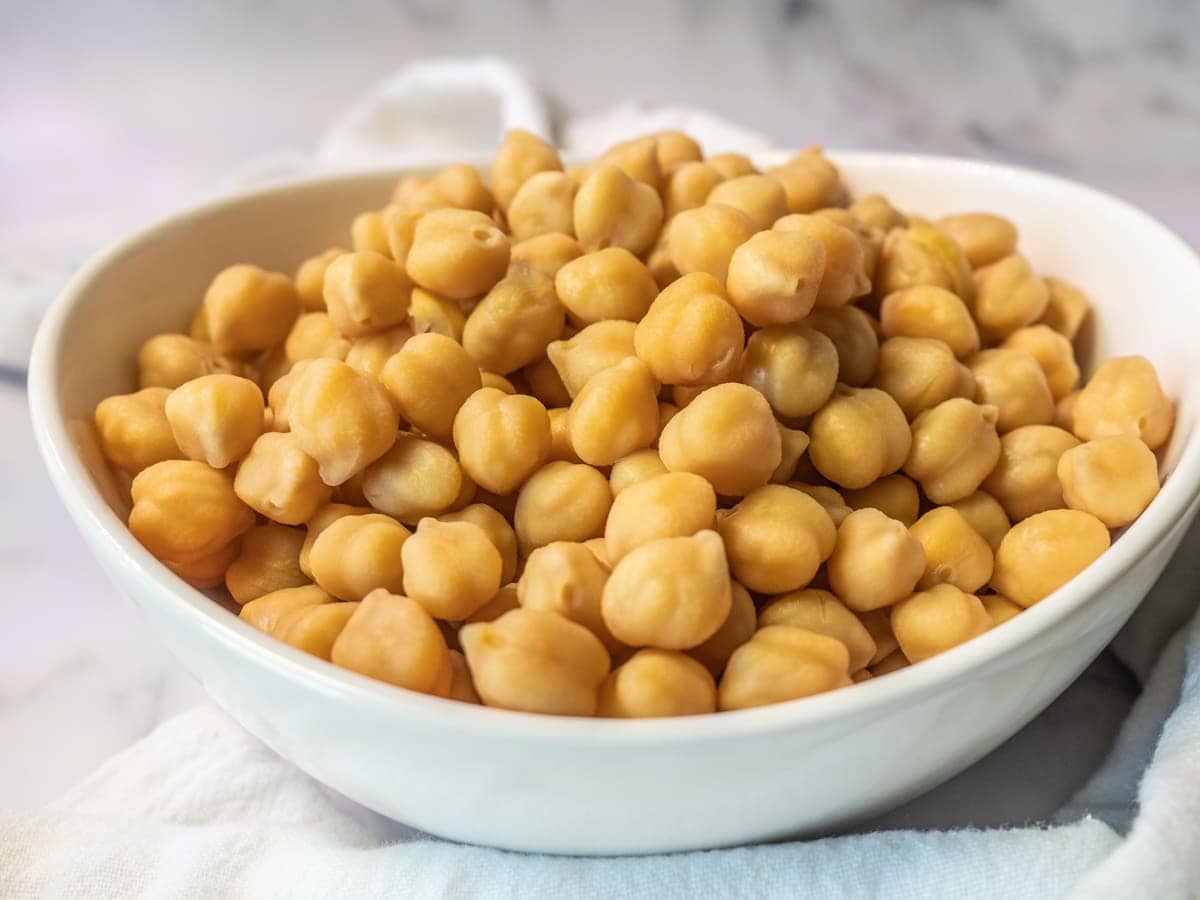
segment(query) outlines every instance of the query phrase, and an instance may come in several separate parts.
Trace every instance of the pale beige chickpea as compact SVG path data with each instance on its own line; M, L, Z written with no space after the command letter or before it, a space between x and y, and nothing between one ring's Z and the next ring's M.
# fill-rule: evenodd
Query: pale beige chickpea
M961 514L978 534L983 537L994 554L1004 536L1011 527L1011 522L1001 503L995 497L983 490L978 490L966 497L949 504Z
M1074 432L1074 415L1075 405L1082 391L1077 389L1066 394L1055 403L1054 418L1052 424L1067 431Z
M234 360L221 356L210 343L181 334L160 334L152 337L142 344L137 357L138 387L142 389L154 387L175 388L190 380L206 375L220 373L242 374L242 367Z
M506 133L495 155L490 172L491 190L500 209L506 211L524 182L537 173L545 171L563 171L562 163L555 149L539 137L523 129L513 129Z
M269 522L252 528L243 535L235 558L223 573L223 581L233 599L240 605L278 590L303 586L310 580L299 567L299 555L305 539L305 530Z
M356 252L370 252L386 256L390 255L387 232L384 225L382 212L374 211L365 211L356 216L352 222L350 231L352 248Z
M1053 420L1055 407L1054 400L1045 376L1036 359L1025 351L1006 347L999 347L979 352L967 362L976 380L976 398L980 403L994 406L997 410L997 429L1001 434L1022 426L1038 424L1047 425Z
M363 505L358 505L340 502L332 502L324 504L305 522L306 535L300 550L298 562L302 572L311 579L312 575L310 562L311 548L317 536L334 521L347 515L366 515L375 512L366 504L364 499Z
M624 646L612 636L604 622L601 610L603 590L609 576L609 567L581 542L555 541L534 549L529 555L517 587L517 595L521 608L553 612L582 625L594 634L612 654L619 652Z
M674 169L667 175L663 191L663 197L665 218L668 222L678 213L703 206L712 190L724 180L724 176L711 164L700 161L686 161Z
M992 627L996 627L1013 618L1022 611L1022 607L1003 596L998 594L987 594L979 598L992 623Z
M841 495L845 503L851 510L867 508L874 508L910 527L916 522L919 514L920 500L919 490L913 480L902 474L897 473L877 480L863 488L855 490L844 490Z
M514 383L502 375L481 369L480 371L482 386L494 388L508 394L512 395L518 393Z
M766 175L750 174L728 179L715 186L708 196L706 203L725 205L741 211L751 220L756 230L769 229L779 219L788 214L787 196L780 182Z
M659 453L665 465L673 472L691 472L709 480L718 494L740 497L767 483L782 460L781 436L769 404L759 391L740 383L727 383L708 388L671 419L659 436Z
M871 227L887 232L895 228L904 228L908 226L909 222L907 217L893 206L882 194L872 193L859 198L849 206L849 211L862 222Z
M445 672L451 663L446 643L435 621L421 605L410 598L394 594L380 587L366 595L348 620L332 646L330 658L334 664L366 676L411 690L443 696L450 692Z
M470 521L447 522L426 517L420 521L416 530L401 548L404 594L414 599L436 618L455 621L467 618L491 599L500 588L503 562L499 551L482 528Z
M284 614L271 632L272 636L294 647L329 662L333 645L348 621L359 606L359 602L335 602L304 607Z
M736 249L752 237L758 230L750 217L740 210L728 205L711 203L677 213L667 225L667 243L671 261L679 274L707 273L723 284L726 280L730 262Z
M880 309L880 323L885 337L931 338L944 342L959 360L965 360L980 350L980 337L976 326L964 302L951 291L932 285L919 285L891 293L884 297Z
M928 511L910 527L910 532L923 546L925 557L925 571L916 586L924 591L938 584L948 583L969 594L976 593L988 583L993 569L993 551L986 541L959 511L949 506L940 506Z
M404 569L401 550L410 536L409 530L392 518L381 513L344 515L334 520L318 533L310 549L308 563L314 581L330 594L344 600L360 600L372 590L382 587L393 593L404 593Z
M909 420L944 401L968 392L974 396L974 375L961 363L957 361L950 349L944 342L935 339L898 336L886 339L880 346L879 364L871 384L891 395Z
M181 562L162 560L163 564L179 577L194 587L204 590L221 585L226 572L235 560L240 550L241 539L239 538L211 554L197 559Z
M653 541L669 537L686 537L714 527L716 516L716 496L712 486L700 476L685 472L661 474L627 486L614 497L604 528L606 557L613 565L636 548Z
M758 630L751 639L732 653L718 687L718 708L722 710L742 709L799 699L850 685L848 650L842 642L826 635L787 625L772 625Z
M645 265L629 251L620 247L610 247L586 254L564 265L555 276L554 287L560 301L575 324L585 325L611 319L624 319L635 322L643 317L658 293L657 284Z
M712 674L700 663L682 652L647 648L637 652L608 676L600 689L597 716L611 718L654 718L705 714L716 712L716 685Z
M768 485L752 491L726 514L718 518L717 529L723 540L731 571L735 579L749 590L761 593L777 594L802 588L810 583L821 565L833 552L837 531L823 506L805 493L783 485Z
M229 374L213 374L194 379L175 389L166 400L164 410L176 443L186 457L204 461L214 468L224 468L245 456L263 431L265 402L260 388L248 379Z
M1054 400L1058 401L1072 391L1079 379L1080 373L1070 341L1065 337L1044 324L1022 327L1006 337L1000 346L1025 351L1037 361L1042 370Z
M529 392L548 408L564 408L570 405L572 398L549 357L543 358L524 367L521 372Z
M560 461L572 463L578 463L582 462L571 443L569 429L569 409L565 407L555 407L547 410L550 423L551 439L550 450L546 461Z
M395 400L401 417L423 433L439 440L450 439L456 414L468 397L483 386L476 364L459 343L441 334L427 333L412 336L386 363L381 374L381 382Z
M511 249L511 263L523 263L552 279L564 265L582 255L583 251L576 238L564 233L549 233L530 238L513 245Z
M503 514L483 503L473 503L458 511L444 514L439 517L443 522L470 522L481 528L488 536L501 555L502 563L501 580L503 584L507 584L513 580L516 574L518 558L518 547L515 531Z
M820 503L836 527L840 525L845 518L852 510L845 501L841 493L831 487L795 481L790 481L788 486L801 491Z
M220 353L245 353L265 350L283 341L301 310L300 298L291 280L285 275L266 271L254 265L238 264L222 270L213 280L206 291L201 312L208 339Z
M492 621L467 624L458 633L476 689L486 705L523 711L562 715L591 716L595 714L600 685L609 672L610 658L602 643L585 627L553 612L529 609L514 609Z
M407 206L390 205L381 212L381 221L387 244L387 249L383 254L390 256L399 267L405 268L415 235L416 225L427 209Z
M781 461L770 477L769 483L779 485L785 484L793 479L809 445L810 440L806 432L798 429L792 429L778 422L781 444Z
M976 491L994 467L1000 455L1000 439L996 429L997 411L995 407L977 404L964 398L953 398L920 414L912 424L912 442L903 472L919 483L926 496L935 504L944 505L964 499Z
M584 462L597 466L606 466L636 450L651 446L658 435L658 384L646 363L635 357L630 357L590 378L570 404L567 423L571 446Z
M857 616L830 592L818 589L802 589L773 598L758 616L758 627L781 626L792 626L837 639L847 647L850 673L862 670L871 662L877 650L875 641Z
M1139 439L1131 435L1117 435L1091 441L1067 450L1058 459L1057 474L1066 506L1093 514L1109 528L1118 528L1131 524L1146 508L1158 493L1160 487L1156 459L1153 452Z
M247 602L243 605L238 613L239 617L258 630L269 634L273 632L282 617L297 609L334 602L334 598L314 583L302 586L277 590Z
M588 166L589 174L605 165L612 165L621 170L631 178L653 188L657 191L661 184L662 170L658 156L658 137L647 135L617 142L606 150Z
M955 240L943 232L928 225L912 223L908 228L894 230L888 233L881 250L881 256L875 275L875 292L880 296L919 285L934 285L951 291L969 303L974 296L975 286L970 266L962 249Z
M661 475L667 474L668 470L655 448L646 448L627 455L615 461L611 467L609 481L611 492L614 497L631 487Z
M890 608L885 607L856 614L859 620L867 630L875 644L876 649L869 662L869 666L874 667L898 650L898 643L892 631L890 621Z
M1014 253L994 263L977 269L974 274L975 294L970 306L983 340L987 342L999 341L1021 328L1036 322L1041 318L1047 306L1049 294L1045 283L1035 275L1024 257Z
M863 612L891 605L911 594L925 570L925 558L922 545L902 523L873 508L865 508L851 512L837 529L837 541L825 567L833 593L854 612Z
M384 366L391 357L400 350L409 339L413 337L413 331L407 323L383 331L359 337L352 342L344 360L351 368L373 377L377 380L381 379Z
M634 345L637 356L648 364L654 376L663 385L707 385L732 377L739 365L745 340L743 323L735 308L730 304L720 283L712 276L702 273L694 273L680 278L659 294L634 331Z
M959 244L973 269L991 264L1015 252L1018 238L1016 227L1007 218L984 212L967 212L943 217L935 222L936 227L947 234Z
M777 416L786 420L801 419L817 411L828 401L836 385L838 370L838 356L836 347L826 335L803 324L761 328L750 335L742 356L739 379L765 396Z
M1048 276L1043 279L1048 292L1048 301L1040 321L1073 342L1076 338L1091 311L1091 305L1086 295L1076 287L1056 277Z
M398 428L398 415L386 390L376 379L358 371L346 363L329 359L311 360L291 390L287 403L287 414L291 431L300 449L317 461L323 482L332 486L342 484L387 452L395 441Z
M447 698L461 702L478 705L483 703L475 689L465 657L459 650L451 650L449 653L451 665L451 681Z
M819 145L812 145L803 149L781 166L775 167L768 172L785 186L790 212L803 213L826 207L842 207L848 203L849 197L838 170Z
M752 324L760 327L793 323L805 317L811 310L824 283L822 275L826 270L826 251L821 242L814 237L803 233L782 231L764 231L754 235L735 250L729 261L726 285L730 300L741 316Z
M602 610L604 622L615 638L632 647L650 646L666 649L685 649L699 645L716 633L728 616L732 602L729 572L722 540L715 531L707 530L686 537L666 537L644 543L621 558L615 565L603 589Z
M420 286L445 297L458 300L467 299L485 293L503 277L510 260L510 244L508 238L488 215L476 211L447 208L428 212L417 221L412 244L405 265L408 276Z
M485 184L478 170L473 166L463 163L455 163L445 167L436 173L419 191L418 203L422 200L432 208L447 206L478 211L490 215L496 207L495 200Z
M323 311L302 313L296 320L283 344L284 359L293 363L299 360L326 357L344 360L351 346L351 341L344 336L327 313Z
M481 369L507 375L545 356L548 344L562 336L565 319L565 310L555 293L553 281L538 271L523 265L514 265L502 280L495 284L468 316L463 331L462 346Z
M158 559L186 563L214 554L231 543L255 524L254 512L235 494L232 476L202 462L190 460L165 460L145 468L134 477L131 487L132 508L128 523L130 531Z
M996 552L991 587L1022 607L1032 606L1071 580L1108 549L1111 539L1108 529L1098 518L1086 512L1072 509L1055 509L1036 514L1016 524L1005 536Z
M825 334L833 343L837 351L839 364L837 380L853 387L861 387L867 384L873 376L878 364L880 340L872 317L855 306L848 305L835 309L816 309L803 321L803 325Z
M362 489L364 496L373 508L392 516L407 524L413 524L428 516L435 516L450 510L463 489L464 475L452 451L437 443L408 433L401 433L390 450L364 470Z
M855 232L825 216L793 214L780 219L773 226L774 231L790 234L803 234L823 245L825 262L815 301L818 308L835 309L869 292L871 287L862 243Z
M733 651L751 639L757 627L757 611L753 598L743 586L734 581L731 585L731 602L730 611L721 627L707 640L687 651L689 655L704 665L715 677L720 675Z
M711 165L726 179L752 174L757 174L758 170L751 160L743 154L732 152L713 155L706 161Z
M580 542L603 534L613 496L604 474L589 465L556 461L548 463L532 475L520 489L514 515L514 527L522 555L527 555L536 548L558 541Z
M995 467L983 483L983 488L1000 502L1009 518L1015 522L1049 509L1055 509L1064 507L1063 495L1057 472L1060 457L1081 442L1070 433L1051 425L1030 425L1015 429L1001 436L1001 452Z
M616 319L606 322L597 322L580 330L570 337L552 342L546 347L546 355L552 363L569 395L575 398L591 376L615 365L627 357L635 355L633 339L636 323Z
M837 388L831 398L813 417L809 427L810 442L809 457L818 472L836 485L852 489L863 488L880 478L899 470L908 456L912 437L903 412L889 394L874 388L855 389L842 385Z
M573 211L574 230L582 248L588 252L610 247L621 247L638 256L652 247L663 222L663 206L656 189L648 184L635 180L615 165L603 164L587 177L575 196Z
M534 174L521 185L508 207L506 217L513 242L517 242L549 233L573 234L573 205L578 186L569 176L562 172L547 171Z
M1110 359L1101 364L1081 392L1074 406L1074 433L1085 441L1127 433L1139 438L1153 451L1165 444L1174 426L1175 412L1172 402L1164 392L1152 363L1140 356L1124 356Z
M978 597L948 582L927 588L896 604L891 611L892 629L907 660L913 664L933 657L988 631L993 625L992 619Z
M319 254L307 258L299 266L293 280L305 311L325 311L324 284L325 272L331 262L346 252L342 247L332 247Z
M862 270L867 282L866 294L870 294L870 281L877 267L886 233L881 229L871 226L859 219L847 209L840 207L829 207L817 210L812 216L826 220L851 232L855 237L860 245L862 253Z
M462 468L478 485L495 494L507 495L521 485L549 456L551 439L549 418L544 406L533 397L522 395L509 395L495 388L484 387L470 396L460 409L454 421L453 438Z
M413 288L408 317L409 326L415 334L436 333L450 338L461 344L466 320L466 316L459 302L442 297L420 288Z
M166 412L166 404L172 391L164 387L148 387L133 393L108 397L97 405L94 416L100 447L109 462L130 475L134 475L155 464L167 460L182 459L186 455L178 444Z
M331 488L322 481L317 462L303 451L294 435L290 433L267 432L258 437L238 467L233 487L240 499L251 508L273 521L286 525L299 525L309 520L317 510L330 500Z
M290 430L289 407L292 391L311 360L299 360L285 373L271 383L266 396L267 406L264 418L264 426L270 430L284 432Z
M656 156L659 167L665 173L685 164L703 159L703 152L699 143L692 137L684 132L676 130L657 132L653 137L655 142Z

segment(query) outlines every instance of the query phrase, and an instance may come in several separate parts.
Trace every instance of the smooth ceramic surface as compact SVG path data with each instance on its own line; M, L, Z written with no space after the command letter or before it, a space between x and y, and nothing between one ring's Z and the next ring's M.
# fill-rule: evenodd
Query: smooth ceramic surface
M215 270L239 260L289 271L306 255L342 240L354 213L383 202L397 174L379 173L310 182L227 200L163 223L98 257L73 280L42 326L30 371L30 400L39 444L60 496L99 561L211 695L250 731L321 782L374 810L445 837L508 848L563 853L645 853L724 845L829 830L893 806L952 776L1018 730L1077 676L1124 622L1164 567L1196 511L1200 478L1200 364L1193 351L1200 343L1200 262L1185 244L1147 216L1101 193L1048 176L982 163L883 154L836 154L853 191L881 190L905 207L933 215L976 207L1009 215L1021 227L1022 248L1037 268L1074 280L1093 297L1099 313L1094 342L1097 356L1138 352L1153 359L1178 406L1177 428L1162 463L1169 476L1157 500L1099 561L1063 589L1014 620L936 659L842 691L773 707L679 720L620 722L534 716L459 704L396 689L337 669L255 631L209 597L186 586L140 547L102 498L71 440L70 420L88 417L100 397L131 388L133 352L149 334L185 325Z

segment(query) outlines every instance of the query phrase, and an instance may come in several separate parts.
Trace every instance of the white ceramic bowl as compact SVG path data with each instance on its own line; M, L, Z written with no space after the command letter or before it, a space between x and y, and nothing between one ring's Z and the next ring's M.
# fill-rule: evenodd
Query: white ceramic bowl
M1062 275L1087 290L1097 307L1095 358L1134 352L1151 357L1178 406L1178 424L1163 463L1168 476L1159 497L1102 558L1069 584L1018 618L937 658L873 681L817 697L746 711L674 720L606 721L535 716L455 703L398 689L333 667L257 632L211 598L181 582L139 545L104 501L71 439L70 419L89 418L99 398L132 389L132 360L139 344L153 333L184 328L215 271L242 260L289 272L307 255L346 241L348 223L357 211L382 206L398 173L375 173L311 181L231 198L163 222L103 253L75 276L41 326L30 370L30 401L41 451L66 507L102 565L220 705L273 749L327 786L380 813L448 838L521 850L586 854L650 853L727 845L830 830L894 806L951 777L1013 734L1057 696L1105 646L1155 581L1196 512L1200 471L1200 261L1180 239L1149 217L1109 196L1054 177L978 162L911 156L847 153L834 156L854 192L883 191L901 207L931 215L970 209L994 210L1019 224L1022 250L1039 270Z

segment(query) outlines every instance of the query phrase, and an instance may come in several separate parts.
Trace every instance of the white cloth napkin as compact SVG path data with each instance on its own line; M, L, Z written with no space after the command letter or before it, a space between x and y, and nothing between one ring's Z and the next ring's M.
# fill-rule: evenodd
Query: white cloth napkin
M280 759L211 706L183 714L110 761L60 801L37 813L0 814L0 896L378 896L389 892L417 896L621 897L626 896L937 897L1200 897L1200 628L1194 593L1170 584L1154 591L1113 646L1144 688L1105 764L1050 823L983 829L895 830L903 814L882 820L891 829L809 841L656 857L589 860L516 854L444 842L378 817L328 792ZM710 151L768 148L770 140L693 109L647 109L631 103L554 127L541 99L517 69L499 60L423 62L406 67L345 112L312 154L283 153L232 176L229 187L365 165L424 163L458 157L485 157L505 129L518 126L557 139L566 150L594 154L620 135L659 128L684 127ZM0 308L0 366L24 367L31 329L46 301L46 285L63 276L52 268L34 280L0 281L8 296ZM995 806L1025 783L1037 790L1037 772L1022 772L1020 759L995 775ZM1071 752L1070 728L1038 733L1038 760ZM992 821L976 789L946 821ZM1199 527L1184 546L1200 545Z

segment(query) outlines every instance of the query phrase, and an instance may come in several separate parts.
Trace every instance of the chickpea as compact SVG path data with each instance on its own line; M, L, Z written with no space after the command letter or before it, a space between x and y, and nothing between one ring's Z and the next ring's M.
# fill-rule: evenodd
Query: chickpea
M855 614L873 640L876 648L874 653L869 661L869 665L873 667L898 650L898 643L892 631L890 621L890 608L885 607Z
M769 484L784 485L793 478L810 443L808 435L804 431L789 428L777 422L781 443L781 462L771 475Z
M528 392L549 408L563 408L569 406L572 398L554 366L546 356L527 366L520 371L528 387Z
M610 247L586 254L564 265L555 276L554 287L559 299L575 324L585 325L609 319L624 319L635 322L643 317L658 293L657 285L646 266L633 254L621 247Z
M296 648L326 661L330 660L333 645L360 604L356 602L333 602L302 607L282 615L272 632L272 636Z
M615 165L605 163L590 174L580 187L574 199L574 230L585 253L609 247L621 247L639 256L653 245L663 221L662 203L655 187L635 180Z
M501 210L506 211L525 181L542 171L562 171L563 167L557 152L539 137L525 130L513 129L506 134L496 153L490 172L490 184L497 204Z
M963 398L953 398L920 414L912 424L912 443L904 469L905 474L917 481L930 501L939 505L950 504L967 497L976 491L994 467L1000 455L1000 440L996 430L997 412L995 407L976 404Z
M152 554L160 559L183 563L192 562L211 555L224 548L255 524L254 513L235 495L232 477L201 462L190 460L165 460L145 468L134 477L131 488L133 504L128 523L131 532Z
M1080 390L1074 390L1065 395L1056 402L1054 417L1052 424L1067 431L1074 432L1074 415L1075 405L1081 392Z
M362 515L374 513L372 509L365 505L354 505L338 502L330 502L319 508L305 524L306 534L300 550L298 562L301 570L309 579L313 578L309 559L312 545L319 534L334 521L348 515Z
M365 470L362 487L364 496L373 508L392 516L408 524L414 524L423 518L446 512L451 509L463 489L464 475L453 452L436 443L411 434L401 433L390 450Z
M416 223L429 210L403 205L391 205L381 212L381 222L386 242L386 250L379 251L385 255L390 256L402 270L405 266L415 237Z
M1003 507L995 497L983 490L978 490L962 499L954 502L949 505L958 511L978 534L982 536L994 553L998 548L1003 537L1011 527L1011 523Z
M185 454L178 445L165 410L171 391L164 387L148 387L133 393L108 397L97 405L95 412L95 423L101 449L108 461L133 476L158 462L184 458Z
M496 284L468 316L463 333L463 347L473 360L484 370L507 374L536 361L546 354L547 345L562 335L565 318L565 310L555 294L553 281L536 270L523 266L513 266L504 278Z
M607 677L600 690L597 715L610 718L640 718L696 715L716 712L716 685L713 677L703 665L685 654L675 651L648 648L639 651Z
M163 564L179 577L194 587L205 590L222 584L225 574L240 552L240 539L236 539L229 544L206 556L193 560L182 562L163 560Z
M511 395L517 394L518 392L514 384L508 379L501 375L480 369L480 373L482 386L486 388L490 387L499 390L504 393Z
M849 210L854 216L868 226L887 232L895 228L906 228L909 224L908 218L898 210L883 196L877 193L873 193L861 197L850 205Z
M516 574L518 553L516 535L512 527L503 515L484 503L473 503L456 512L444 514L438 518L444 522L469 522L476 525L485 532L501 556L502 563L501 580L503 584L507 584L513 580Z
M503 563L500 553L483 528L469 521L447 522L427 518L422 519L413 535L402 547L404 593L416 600L438 619L464 620L489 601L500 587Z
M997 429L1003 433L1025 425L1041 424L1048 425L1054 417L1054 400L1044 374L1036 359L1024 351L1005 347L1001 347L979 352L967 363L975 378L977 396L981 403L995 406L998 412Z
M297 609L323 604L332 603L335 599L316 585L310 584L302 586L277 590L247 602L240 608L239 617L258 630L269 634L275 631L280 619Z
M326 357L344 360L352 342L342 335L327 313L320 311L303 313L296 320L283 345L284 359L293 363L303 359Z
M1142 356L1125 356L1108 359L1095 372L1076 400L1074 411L1074 432L1084 442L1122 434L1129 434L1139 438L1152 450L1156 450L1166 442L1172 431L1175 415L1173 404L1163 391L1153 365Z
M731 607L724 623L709 639L687 651L689 655L704 665L714 677L719 676L733 652L752 637L757 627L757 611L753 598L743 586L734 581L731 585Z
M761 629L747 642L732 653L718 688L718 708L722 710L741 709L798 699L850 685L848 650L840 640L804 629L786 625L773 625Z
M767 172L784 186L789 209L791 213L806 213L825 207L845 205L848 199L837 169L818 146L809 146L782 165L771 169Z
M1048 304L1048 290L1044 282L1034 275L1027 261L1018 254L1011 254L996 262L975 270L975 296L971 308L984 342L995 342L1040 319Z
M699 645L716 633L730 613L731 589L724 547L716 531L705 530L690 536L662 538L645 543L623 556L615 565L603 591L602 612L605 623L615 638L631 646L652 646L664 649L685 649Z
M838 380L853 387L862 387L869 382L877 367L879 355L879 340L873 319L855 306L849 305L833 310L816 309L804 321L804 325L824 334L832 341L837 351L839 363Z
M384 365L381 381L396 401L401 417L426 434L438 440L446 440L451 436L455 415L468 397L482 386L478 368L462 346L450 338L435 332L412 336Z
M792 488L803 492L821 504L832 521L835 527L839 526L844 519L852 511L838 491L830 487L822 485L807 484L802 482L792 481L787 485Z
M779 219L788 214L787 196L782 185L775 179L765 175L751 174L728 179L715 186L708 196L706 204L721 204L741 211L751 220L756 230L769 229Z
M463 624L494 621L508 611L520 608L517 583L513 582L505 585L486 604L465 620Z
M611 634L604 622L601 611L603 588L609 576L609 569L582 543L555 541L537 548L530 553L516 590L521 608L553 612L582 625L594 634L611 653L619 652L623 647Z
M934 285L951 291L968 303L973 299L975 287L970 266L963 250L953 238L938 229L923 224L912 224L906 229L895 229L885 239L876 276L876 291L879 296L920 285Z
M565 462L550 462L532 475L520 489L514 517L514 526L522 554L527 555L533 550L551 543L565 541L578 542L602 535L613 499L606 477L592 466Z
M140 389L155 387L175 388L193 379L206 375L220 373L240 374L241 366L235 361L219 355L211 344L180 334L159 334L147 340L140 348L137 359L138 375L138 385Z
M477 169L473 166L462 163L456 163L445 167L433 176L422 188L423 200L431 208L451 207L478 211L490 215L496 207L495 201Z
M900 670L909 666L910 664L901 650L896 649L869 669L873 678L882 676Z
M310 581L299 567L299 555L305 539L305 531L270 522L250 529L243 536L235 558L223 573L223 580L231 596L240 605L278 590L303 586Z
M451 299L463 300L485 293L503 277L510 260L510 246L508 238L486 214L475 211L446 208L428 212L417 221L405 268L409 277L423 288Z
M922 546L926 557L925 571L917 585L919 589L926 590L938 584L949 583L969 594L975 593L985 586L991 577L993 565L993 550L961 513L948 505L929 510L909 529Z
M420 288L413 288L409 310L409 325L415 334L435 333L447 337L461 344L466 316L458 302L441 297Z
M659 383L671 385L694 385L711 384L732 376L737 370L745 340L741 318L727 299L719 283L710 275L695 273L680 278L659 294L634 331L634 345L637 356L646 362Z
M838 367L838 353L832 341L822 333L803 324L763 328L755 331L748 340L741 361L740 380L763 394L776 414L782 418L794 420L810 415L824 405L832 394L836 383Z
M648 448L634 452L615 461L611 468L609 479L610 489L614 498L628 488L667 473L667 469L656 449Z
M308 562L312 577L319 586L333 596L343 600L360 600L376 588L383 588L392 593L404 593L403 547L411 535L400 523L386 515L372 513L344 515L331 521L316 535L309 552Z
M238 467L234 483L235 493L246 505L275 522L286 525L299 525L311 518L318 508L329 501L332 490L321 480L317 463L301 450L294 435L289 433L267 432L256 439L250 450Z
M729 179L751 174L758 174L758 170L746 155L731 152L712 156L707 160L708 164L714 167L725 179Z
M305 259L297 269L294 279L295 286L301 300L302 308L306 311L325 311L325 301L323 288L326 269L333 260L347 252L343 248L333 247L321 253Z
M591 377L572 402L569 410L567 423L571 446L584 462L597 466L605 466L636 450L649 447L658 435L658 385L646 363L636 357L631 357Z
M254 265L240 264L225 268L213 279L204 297L202 315L208 338L221 354L264 351L283 341L301 310L301 301L294 285L286 275L266 271Z
M703 159L702 149L696 140L682 131L671 130L660 132L654 135L657 163L664 173L669 172L682 165Z
M573 234L573 205L578 186L567 174L557 171L545 171L534 174L523 183L509 205L507 212L507 220L513 241L519 241L549 233Z
M530 238L513 245L511 249L511 263L521 262L552 279L556 277L558 271L569 262L581 256L583 252L577 240L572 236L561 233L549 233Z
M819 567L833 551L837 533L832 521L820 503L802 492L783 485L767 485L751 492L717 522L717 529L723 539L731 570L736 579L752 591L775 594L802 588L811 582Z
M370 252L389 257L389 247L388 238L381 213L374 211L361 212L351 223L351 244L355 252Z
M451 665L448 648L438 626L421 605L408 597L395 595L382 588L372 591L363 598L332 645L330 659L336 665L385 682L419 692L446 696L449 692L447 670Z
M1042 370L1054 400L1058 401L1072 391L1079 379L1079 368L1075 360L1072 345L1067 338L1045 325L1034 325L1021 328L1007 336L1000 346L1024 351L1033 357Z
M880 479L861 489L841 492L845 503L851 510L867 508L878 509L890 518L897 520L910 527L916 522L919 514L920 498L916 484L909 478L901 474L895 474Z
M613 565L634 550L650 542L670 537L687 537L714 527L716 516L716 497L712 486L700 476L686 472L662 474L628 486L614 497L604 529L606 557Z
M723 284L726 280L729 266L734 252L755 234L757 229L751 218L739 209L721 204L710 203L680 212L671 219L667 228L670 259L679 274L707 273Z
M837 529L837 540L826 566L832 592L854 612L864 612L893 604L911 594L925 570L925 557L922 545L902 523L873 508L865 508L851 512Z
M901 649L908 660L914 663L933 657L988 631L994 623L978 598L948 582L923 590L896 604L891 610L891 623Z
M849 654L849 671L854 672L864 669L874 657L877 648L875 642L866 628L853 613L830 592L817 589L802 589L776 597L763 609L758 618L759 627L790 626L835 638L845 645Z
M984 489L998 500L1011 520L1018 521L1044 510L1062 508L1065 504L1057 473L1060 456L1081 442L1068 432L1050 425L1032 425L1018 428L1002 436L1000 456L996 465L983 484Z
M966 306L958 296L943 288L930 285L921 285L890 293L883 299L880 311L880 321L885 337L930 338L944 342L958 359L965 359L975 354L980 348L979 333Z
M1090 313L1091 305L1085 294L1077 288L1061 279L1049 275L1043 279L1048 292L1048 301L1040 321L1073 342L1076 338Z
M502 495L514 490L547 459L550 449L550 423L545 408L534 398L522 395L507 395L496 388L484 387L472 394L460 408L454 422L453 437L462 468L474 482L491 492Z
M547 460L574 463L582 462L571 444L569 430L569 409L560 407L547 410L550 423L551 437L550 451Z
M1017 230L1009 220L997 215L980 212L969 212L943 217L935 223L938 229L947 234L959 244L972 268L977 268L991 264L1013 254L1016 250Z
M388 393L376 379L356 370L346 363L329 359L311 360L291 390L287 403L287 414L291 430L299 449L317 461L322 481L334 487L348 480L384 454L395 442L398 426L398 417Z
M571 337L551 342L546 349L547 355L571 397L577 396L592 376L619 363L625 358L635 356L634 334L637 326L632 321L612 320L598 322L587 326Z
M357 338L353 341L345 358L346 365L377 380L381 380L384 367L389 359L402 348L413 335L411 327L407 324Z
M1104 523L1089 513L1072 509L1055 509L1036 514L1016 524L1005 536L995 554L995 562L991 585L995 590L1023 607L1032 606L1071 580L1103 553L1110 546L1110 535Z
M591 716L595 714L600 684L609 673L610 659L601 642L586 628L552 612L529 609L515 609L490 622L466 624L458 633L478 694L488 706L561 715Z
M892 396L909 421L926 410L969 389L974 394L974 378L970 370L957 361L947 345L936 339L901 337L886 339L880 347L879 363L872 384Z
M791 323L803 318L810 312L823 284L822 274L825 270L826 251L819 240L806 234L780 231L765 231L754 235L735 250L728 264L727 289L731 301L743 318L760 327Z
M857 389L839 386L830 400L814 415L809 429L810 439L809 456L817 471L836 484L851 489L865 487L881 477L897 471L908 457L911 441L911 434L903 412L889 394L874 388Z
M658 157L658 142L656 136L643 136L616 143L599 156L588 168L590 174L606 164L610 164L621 170L630 178L658 190L662 176L662 172Z
M687 161L678 166L667 176L663 194L665 219L669 221L678 213L703 206L712 190L725 179L712 164L699 161Z
M447 698L453 700L478 705L482 702L474 686L465 657L460 651L452 650L449 653L451 664L451 684Z
M1067 450L1058 458L1057 477L1067 506L1090 513L1110 528L1119 528L1130 524L1143 512L1159 491L1157 461L1152 451L1139 439L1131 435L1116 435L1094 440Z
M1021 607L999 594L988 594L979 598L992 623L993 628L1013 618L1022 611Z
M659 437L659 453L665 465L673 472L692 472L708 480L719 495L742 496L767 483L782 459L782 446L779 431L770 407L763 395L748 386L737 383L727 383L708 388L670 420Z
M822 215L787 215L775 223L774 231L789 234L801 234L819 242L823 246L825 263L815 302L816 306L827 309L835 309L845 305L852 299L869 293L871 286L866 267L863 244L854 231Z
M164 410L176 443L187 458L203 460L214 468L224 468L247 454L264 428L264 399L261 391L253 381L230 374L213 374L194 379L174 390L166 400Z

